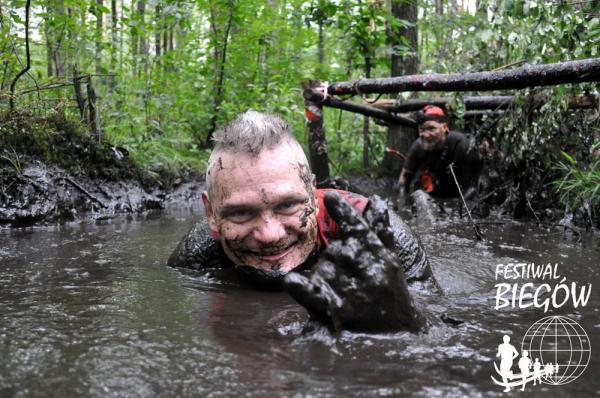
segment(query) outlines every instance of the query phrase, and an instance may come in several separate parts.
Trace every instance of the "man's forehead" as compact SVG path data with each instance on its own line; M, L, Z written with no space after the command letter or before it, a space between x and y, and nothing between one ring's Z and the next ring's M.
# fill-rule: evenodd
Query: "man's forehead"
M264 151L258 156L252 156L228 153L221 153L213 162L212 172L214 197L221 202L233 197L237 201L240 197L258 195L260 190L266 191L261 195L272 197L284 195L288 192L307 193L310 189L310 172L306 163L292 154L285 151Z
M425 121L419 125L421 126L419 127L428 126L437 126L435 127L446 124L446 122L442 122L431 120L427 120L429 121Z
M305 168L304 162L294 151L290 150L286 147L279 147L281 148L263 150L257 155L253 154L225 152L219 153L212 162L214 174L227 175L237 170L243 170L248 174L267 169L275 169L283 172L288 171L291 173L297 174L298 169Z

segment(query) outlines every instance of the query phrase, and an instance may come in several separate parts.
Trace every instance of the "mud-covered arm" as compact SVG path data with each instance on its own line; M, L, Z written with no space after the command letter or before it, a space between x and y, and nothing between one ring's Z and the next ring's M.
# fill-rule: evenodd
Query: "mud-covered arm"
M399 215L392 210L389 210L389 215L390 227L393 234L393 243L390 249L402 267L408 282L429 280L435 281L426 253L418 237L412 231L409 226L402 221Z
M415 173L419 166L422 161L421 156L420 144L419 140L415 140L410 147L402 168L398 181L396 185L396 190L402 195L407 195L410 193L410 189Z
M312 318L322 322L335 332L346 329L355 331L380 332L402 330L419 331L424 325L423 318L413 304L404 274L403 267L396 256L387 248L393 244L394 237L389 225L387 206L384 201L376 197L372 197L369 206L362 215L338 194L332 192L325 195L325 202L328 213L338 225L338 233L335 240L327 247L311 274L307 276L293 272L284 277L285 289L302 305L306 307Z
M182 239L169 258L167 264L172 267L196 269L198 270L216 268L222 267L224 255L219 242L213 239L210 235L210 228L207 219L203 218L194 225Z

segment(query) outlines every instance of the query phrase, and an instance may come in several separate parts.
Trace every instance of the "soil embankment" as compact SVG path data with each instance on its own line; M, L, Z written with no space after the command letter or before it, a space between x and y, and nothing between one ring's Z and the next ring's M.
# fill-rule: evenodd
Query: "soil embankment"
M130 158L126 149L106 144L97 144L87 135L81 133L75 125L58 116L43 119L34 119L30 116L13 115L0 123L0 223L16 226L70 221L89 218L93 219L106 218L118 213L137 213L161 209L170 202L199 200L200 191L199 176L196 172L182 172L177 174L163 170L148 171L141 168Z

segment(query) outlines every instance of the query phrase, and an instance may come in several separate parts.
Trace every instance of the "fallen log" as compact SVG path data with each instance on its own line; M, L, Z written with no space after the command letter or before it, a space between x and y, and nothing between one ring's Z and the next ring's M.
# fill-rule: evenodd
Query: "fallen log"
M467 111L463 113L463 118L476 117L480 117L485 115L488 116L496 116L501 115L505 113L505 110L474 110L470 111Z
M406 91L483 91L517 89L542 86L600 81L600 58L585 59L552 64L534 65L526 65L515 69L481 72L474 72L458 74L440 74L414 75L386 78L363 79L334 83L329 86L329 93L336 95L348 95L381 93L388 94Z
M375 101L366 100L366 103L373 107L385 110L389 112L395 112L404 113L417 111L422 109L427 105L433 105L448 109L454 98L442 97L436 97L428 99L413 99L403 102L391 99L382 99ZM463 100L466 110L493 110L506 109L515 104L516 96L464 96ZM579 109L594 108L598 106L598 98L592 95L570 96L568 105L570 109ZM535 98L534 103L542 105L548 99L540 96Z
M311 88L309 88L304 90L304 96L306 100L334 108L357 113L367 116L372 117L392 123L414 128L418 126L414 120L401 116L393 114L385 110L373 106L347 101L343 101L339 99L329 96L327 98L321 93Z

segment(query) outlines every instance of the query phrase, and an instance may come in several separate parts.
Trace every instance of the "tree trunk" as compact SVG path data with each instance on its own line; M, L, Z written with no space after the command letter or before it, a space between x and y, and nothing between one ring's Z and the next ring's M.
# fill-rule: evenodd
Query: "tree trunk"
M435 12L436 16L442 16L443 14L443 0L435 0Z
M119 44L118 32L117 27L118 23L117 6L117 0L111 0L111 39L110 62L110 71L112 75L109 78L109 88L111 93L115 93L116 83L116 78L114 75L116 74L117 58L117 52L120 47Z
M44 31L46 48L47 76L51 78L54 74L53 49L53 39L52 30L50 26L51 18L53 11L50 5L50 1L45 7L45 12L47 16L44 21Z
M146 0L138 0L137 6L137 10L139 17L141 29L139 36L139 52L142 69L145 74L147 73L148 61L148 48L146 34L145 14L146 4Z
M97 74L102 74L102 49L103 45L102 41L103 33L103 0L96 0L96 7L95 12L96 18L95 41L95 70Z
M132 64L132 76L135 77L137 76L138 52L139 39L139 35L137 30L132 30L130 37L130 41ZM131 9L130 7L131 16L131 20L134 21L137 19L137 13L136 8L132 0Z
M119 29L119 59L119 63L121 72L122 74L123 56L124 50L123 46L124 42L124 29ZM121 21L123 21L124 17L124 0L121 0L120 17Z
M162 54L166 54L169 50L168 46L169 44L169 33L171 29L167 22L165 17L165 19L163 23L163 28L162 49Z
M51 1L52 5L52 14L48 17L53 19L55 23L49 29L49 34L52 39L51 57L55 68L53 74L57 77L66 77L66 59L67 57L64 43L65 31L63 28L66 24L66 20L64 0ZM63 19L62 24L57 22Z
M0 80L0 91L4 91L9 71L9 59L4 59L2 62L2 77ZM9 26L4 21L4 16L3 5L0 1L0 34L4 37L8 37L9 33ZM10 51L8 43L5 41L0 49L0 53L4 54Z
M301 83L304 90L304 96L305 114L307 125L309 132L309 159L312 171L315 175L317 184L329 178L329 161L327 151L327 144L323 122L323 112L321 103L314 102L310 99L314 88L322 84L322 81L305 81Z
M369 125L370 121L368 116L364 116L363 129L363 166L366 170L369 166L369 152L370 144L369 129ZM367 48L364 49L365 57L365 77L370 79L372 66L371 64L372 56L372 52Z
M323 22L319 20L318 27L318 58L317 73L316 73L319 78L322 78L324 73L325 58L324 43L324 31Z
M73 78L74 90L78 107L80 114L80 120L83 122L89 120L86 114L87 110L87 107L85 103L85 98L84 98L81 86L81 80L79 74L77 65L73 65Z
M163 26L161 22L162 17L161 16L161 8L160 4L156 4L155 9L155 32L154 30L155 38L155 55L157 58L161 56L161 30Z
M217 126L218 113L224 96L223 90L223 86L225 74L225 69L227 54L227 48L234 15L235 13L235 2L231 0L228 3L229 12L221 43L215 42L215 48L214 55L219 57L215 59L216 73L216 79L213 97L213 107L208 134L205 143L205 147L210 147L213 134ZM216 24L216 16L213 14L213 31L218 33L218 28ZM216 48L218 44L220 48Z
M410 51L406 54L399 54L393 52L391 58L391 77L417 73L419 64L418 53L418 31L417 27L418 17L417 0L406 1L398 0L392 0L391 7L392 17L402 20L408 21L411 25L397 29L390 29L390 35L389 39L393 48L401 45L404 37L410 47ZM388 148L392 148L401 153L407 153L410 146L417 136L416 129L402 125L391 125L388 130L386 145ZM390 152L385 152L381 172L385 175L398 176L403 165L403 159Z
M95 137L98 144L102 144L103 140L103 135L100 126L99 113L96 104L96 94L94 88L93 89L92 77L88 75L87 82L87 93L88 103L89 119L88 121L91 129L92 135Z

